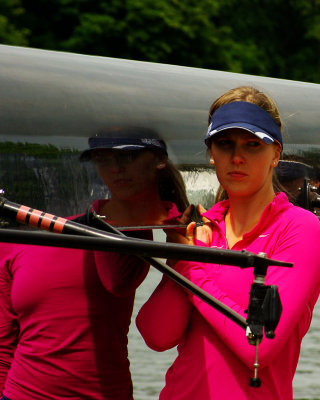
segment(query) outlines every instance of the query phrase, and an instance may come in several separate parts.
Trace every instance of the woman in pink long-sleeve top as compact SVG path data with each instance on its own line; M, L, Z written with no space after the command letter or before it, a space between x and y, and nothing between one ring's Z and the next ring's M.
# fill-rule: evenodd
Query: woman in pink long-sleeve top
M16 400L59 400L63 399L118 400L133 400L133 390L128 360L127 339L136 289L147 275L149 266L137 257L117 253L0 243L0 390L3 394L3 399ZM90 140L90 147L81 156L92 161L111 192L111 198L95 201L89 213L76 217L77 221L101 228L104 219L115 225L160 224L177 223L185 205L186 197L181 186L183 182L168 164L165 144L158 139L142 136L141 131L134 141L131 135L127 137L95 137ZM142 238L152 239L151 231L145 231ZM179 211L175 203L175 195L180 198ZM173 184L166 194L166 184Z
M205 140L210 154L210 162L215 165L217 176L226 196L203 215L207 223L205 227L194 232L194 224L189 225L186 236L171 233L169 239L182 243L194 244L222 249L245 250L256 253L263 252L271 258L292 263L294 268L268 267L265 284L278 286L283 312L273 340L264 338L259 347L259 375L262 387L250 387L256 348L249 344L244 330L194 295L187 292L165 277L137 315L137 325L148 346L157 351L162 351L178 345L178 356L166 374L166 384L160 395L160 400L293 400L292 382L298 361L301 342L311 323L312 312L320 292L320 222L314 214L291 204L283 192L276 193L273 183L273 171L279 160L282 148L281 123L278 111L273 101L258 90L248 87L241 87L230 90L215 101L210 109L208 133ZM173 267L193 282L245 318L249 300L250 287L254 277L253 270L221 265L179 261Z

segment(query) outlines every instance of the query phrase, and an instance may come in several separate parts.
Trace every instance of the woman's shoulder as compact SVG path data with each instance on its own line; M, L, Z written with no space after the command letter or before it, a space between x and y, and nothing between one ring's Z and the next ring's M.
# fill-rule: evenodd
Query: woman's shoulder
M287 222L289 224L294 226L301 227L304 229L311 229L315 231L320 233L320 221L318 217L312 212L301 207L294 205L290 203L290 205L282 211L282 220ZM310 232L306 232L306 234Z
M11 265L17 257L21 257L20 256L25 250L26 249L34 248L34 246L33 245L29 245L14 243L9 243L1 242L0 245L0 251L1 255L0 264L0 270L6 269L8 265Z

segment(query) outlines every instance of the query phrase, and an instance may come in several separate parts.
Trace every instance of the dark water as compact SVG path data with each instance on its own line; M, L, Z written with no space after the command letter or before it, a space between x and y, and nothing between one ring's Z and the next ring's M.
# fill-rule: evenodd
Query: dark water
M129 350L131 362L131 371L133 376L134 386L135 400L145 400L158 399L158 395L164 385L164 377L167 370L177 355L176 349L172 349L168 351L160 353L150 350L145 344L136 328L134 320L139 309L153 291L160 279L162 274L152 268L147 278L137 292L133 318L129 336ZM311 327L304 339L299 363L294 382L294 400L320 400L320 300L316 306Z

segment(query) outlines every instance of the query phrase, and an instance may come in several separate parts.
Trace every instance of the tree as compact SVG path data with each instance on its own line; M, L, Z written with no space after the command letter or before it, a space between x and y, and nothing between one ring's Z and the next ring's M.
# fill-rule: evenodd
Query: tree
M252 57L244 57L240 53L242 71L251 74L266 75L275 77L307 81L320 82L320 0L244 0L240 2L236 0L226 0L225 5L220 15L224 20L228 19L229 23L233 30L233 36L242 46L246 44L251 51Z
M0 7L0 43L12 45L28 46L28 37L31 31L25 27L18 26L18 21L24 13L24 10L21 4L21 0L1 0Z
M36 0L2 0L0 12L0 39L2 43L15 44L54 50L60 50L87 54L140 60L238 72L315 82L320 82L320 0L121 0Z

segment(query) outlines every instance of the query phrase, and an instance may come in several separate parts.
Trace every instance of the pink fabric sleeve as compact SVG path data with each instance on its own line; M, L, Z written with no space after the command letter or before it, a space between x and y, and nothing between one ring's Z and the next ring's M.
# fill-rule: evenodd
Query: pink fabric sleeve
M102 283L108 292L119 297L126 297L134 294L138 286L143 282L147 275L149 270L149 264L137 256L123 254L116 252L107 252L95 251L94 254L95 262L98 274ZM147 240L152 240L152 231L130 231L126 233L129 237Z
M300 341L310 325L314 305L319 295L320 277L320 254L319 250L320 230L320 223L311 215L304 218L303 223L290 222L285 226L268 257L282 261L292 262L295 266L291 269L273 266L268 268L266 284L278 286L283 308L281 319L276 331L276 339L271 339L264 338L259 348L259 363L262 368L270 363L284 345L299 322ZM190 301L206 320L215 332L238 357L251 369L254 358L255 347L248 344L244 330L233 322L192 294L188 294ZM247 317L243 308L230 299L227 293L222 292L213 282L207 269L210 265L191 262L185 262L181 261L176 264L176 270L200 287L244 317Z
M187 327L189 321L191 309L191 305L184 290L177 284L170 279L164 276L162 280L149 299L141 308L136 319L136 324L147 345L152 349L156 351L162 351L170 349L180 343Z
M8 371L10 368L13 358L19 334L18 324L14 313L12 307L10 295L11 291L11 278L9 269L10 261L3 250L6 245L1 245L0 275L0 393L1 393L5 383Z
M96 251L94 254L95 262L98 274L102 283L108 292L109 292L116 296L121 297L132 295L145 278L149 270L149 265L138 257L117 253Z

